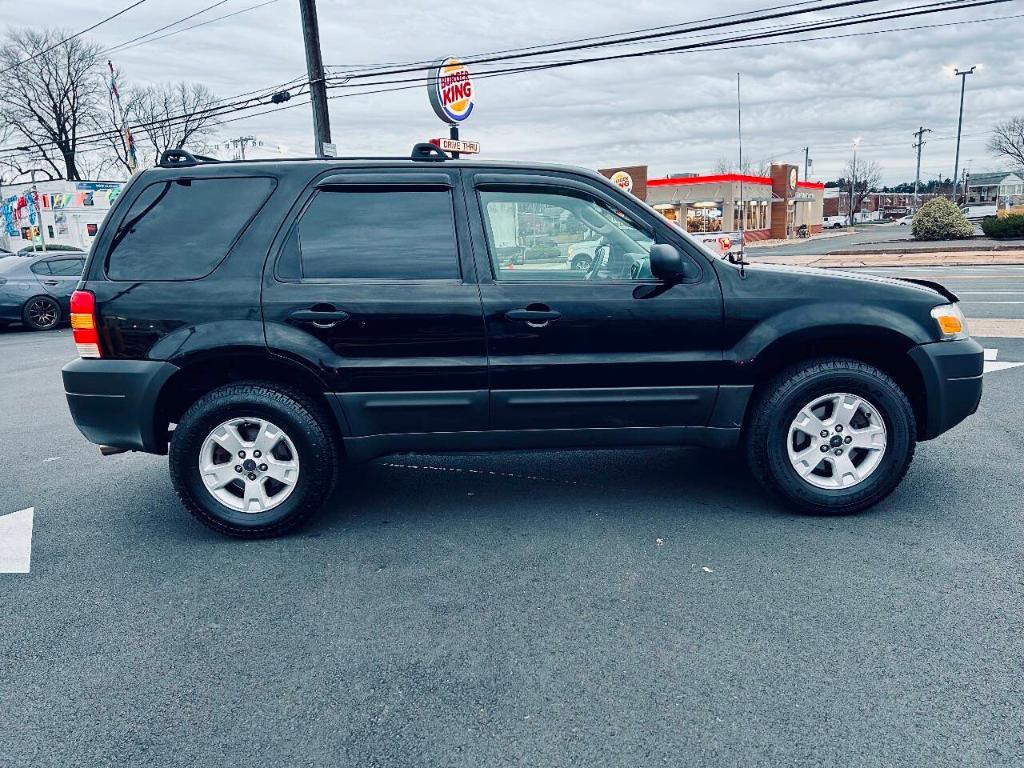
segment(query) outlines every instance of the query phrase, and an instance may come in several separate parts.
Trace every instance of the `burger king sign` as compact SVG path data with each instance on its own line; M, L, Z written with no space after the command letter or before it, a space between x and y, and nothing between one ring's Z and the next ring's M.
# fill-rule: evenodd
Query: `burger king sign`
M455 58L451 57L436 62L430 71L427 84L430 103L436 115L444 122L456 125L467 119L472 112L474 104L473 97L473 85L468 68Z

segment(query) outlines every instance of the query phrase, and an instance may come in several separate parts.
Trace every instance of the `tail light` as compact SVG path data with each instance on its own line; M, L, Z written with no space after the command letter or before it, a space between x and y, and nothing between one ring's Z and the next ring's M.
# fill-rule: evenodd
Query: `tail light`
M70 318L74 341L81 358L102 358L99 345L95 311L95 296L89 291L76 290L72 295L70 302Z

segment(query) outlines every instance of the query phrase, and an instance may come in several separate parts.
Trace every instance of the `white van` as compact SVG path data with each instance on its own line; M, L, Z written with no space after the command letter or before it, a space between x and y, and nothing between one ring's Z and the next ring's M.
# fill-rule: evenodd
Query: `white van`
M846 216L823 216L822 227L824 229L838 229L847 226L848 220Z

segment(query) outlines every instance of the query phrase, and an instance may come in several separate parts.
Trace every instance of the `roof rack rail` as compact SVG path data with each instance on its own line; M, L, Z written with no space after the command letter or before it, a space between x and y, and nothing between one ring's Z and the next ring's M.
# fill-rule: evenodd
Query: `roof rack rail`
M436 145L429 143L422 142L414 145L411 155L412 161L444 162L450 158L446 153Z
M162 152L160 158L158 165L164 168L191 167L203 163L215 163L220 161L216 158L200 155L195 155L183 149L169 149Z

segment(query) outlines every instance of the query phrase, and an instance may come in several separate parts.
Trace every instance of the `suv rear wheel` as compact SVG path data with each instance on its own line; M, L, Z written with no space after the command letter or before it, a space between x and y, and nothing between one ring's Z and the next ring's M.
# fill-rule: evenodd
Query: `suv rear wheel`
M753 404L746 447L750 470L764 486L803 511L820 514L843 514L857 512L880 501L896 487L908 469L915 449L916 427L913 410L904 392L890 377L877 368L855 360L827 359L802 364L783 372L762 391Z
M168 455L172 480L182 502L199 521L220 533L247 538L275 536L290 532L304 523L320 507L330 491L336 470L336 447L327 419L316 405L300 394L262 384L226 385L207 394L188 409L174 431Z

